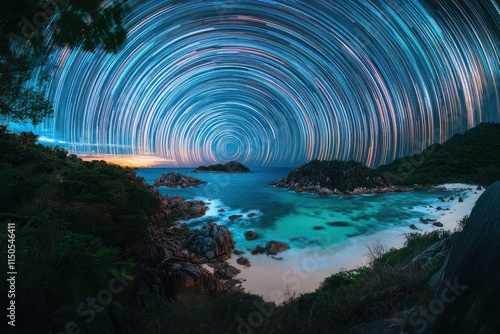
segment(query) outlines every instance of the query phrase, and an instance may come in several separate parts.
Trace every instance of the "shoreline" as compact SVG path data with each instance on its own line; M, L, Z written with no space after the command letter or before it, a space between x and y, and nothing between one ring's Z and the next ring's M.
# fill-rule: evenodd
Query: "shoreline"
M299 294L316 290L325 278L342 270L350 270L367 264L369 259L368 254L368 248L380 243L388 248L399 248L404 245L405 238L403 234L415 232L423 233L436 229L452 231L458 226L457 222L470 213L475 203L484 190L476 190L477 185L455 184L443 184L435 187L454 191L461 194L466 194L462 202L458 202L458 197L451 201L441 202L437 197L435 202L428 206L423 205L415 210L421 211L424 218L437 219L444 227L434 227L432 223L426 224L420 222L416 223L417 230L410 229L409 225L396 227L379 231L369 235L359 236L347 239L330 247L314 247L303 249L291 249L276 255L284 259L278 260L265 255L251 255L247 252L241 256L248 258L251 266L245 267L236 263L237 256L233 254L226 262L242 271L235 278L242 281L241 286L247 292L261 295L264 300L280 304L293 294ZM437 210L436 206L441 206L444 210Z

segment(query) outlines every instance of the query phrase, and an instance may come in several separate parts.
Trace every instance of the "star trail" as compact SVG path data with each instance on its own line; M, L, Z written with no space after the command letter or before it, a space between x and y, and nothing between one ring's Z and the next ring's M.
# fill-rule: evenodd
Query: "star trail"
M500 8L496 0L390 1L316 1L310 0L202 1L130 1L130 13L126 19L127 43L117 54L61 49L54 53L48 66L55 69L47 83L48 96L54 103L55 115L35 129L49 140L56 141L72 153L153 156L167 160L172 166L193 166L237 160L252 166L295 166L312 159L357 160L373 167L416 152L435 142L441 142L484 121L500 121Z

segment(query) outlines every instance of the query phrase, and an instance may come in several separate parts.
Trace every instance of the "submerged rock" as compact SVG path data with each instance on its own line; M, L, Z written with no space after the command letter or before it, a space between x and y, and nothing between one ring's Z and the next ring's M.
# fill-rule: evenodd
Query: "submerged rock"
M326 224L333 227L347 227L351 225L350 223L341 221L337 221L333 222L327 222Z
M210 224L205 226L200 230L192 230L186 241L186 248L196 255L203 262L216 262L228 259L235 248L231 233L223 227L215 224Z
M291 247L287 244L283 242L277 241L269 241L266 245L266 251L271 255L275 255L280 252L282 252L290 248Z
M247 231L246 233L245 231L245 235L244 233L246 239L249 240L253 240L257 238L258 236L258 234L254 231Z

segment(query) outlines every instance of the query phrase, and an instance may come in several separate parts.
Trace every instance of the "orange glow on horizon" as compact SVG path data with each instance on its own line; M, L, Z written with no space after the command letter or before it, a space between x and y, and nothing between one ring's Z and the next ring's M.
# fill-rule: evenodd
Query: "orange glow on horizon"
M78 155L78 157L85 161L101 160L118 165L125 167L132 167L136 168L141 167L166 166L166 165L170 166L175 161L171 160L167 160L159 157L153 156L124 155L111 155L102 154L98 155Z

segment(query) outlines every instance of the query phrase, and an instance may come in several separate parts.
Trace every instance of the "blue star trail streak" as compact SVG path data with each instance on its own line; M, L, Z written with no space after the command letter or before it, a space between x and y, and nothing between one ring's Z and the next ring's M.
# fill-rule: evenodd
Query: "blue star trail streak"
M373 167L416 152L435 142L441 142L484 121L500 121L500 8L496 0L390 1L316 1L310 0L202 1L130 1L131 12L127 18L128 41L118 54L62 49L55 53L50 65L56 68L47 86L49 97L54 101L55 115L41 125L44 138L61 142L73 153L152 155L166 159L174 166L192 166L236 160L249 165L274 166L295 166L312 159L354 159Z

